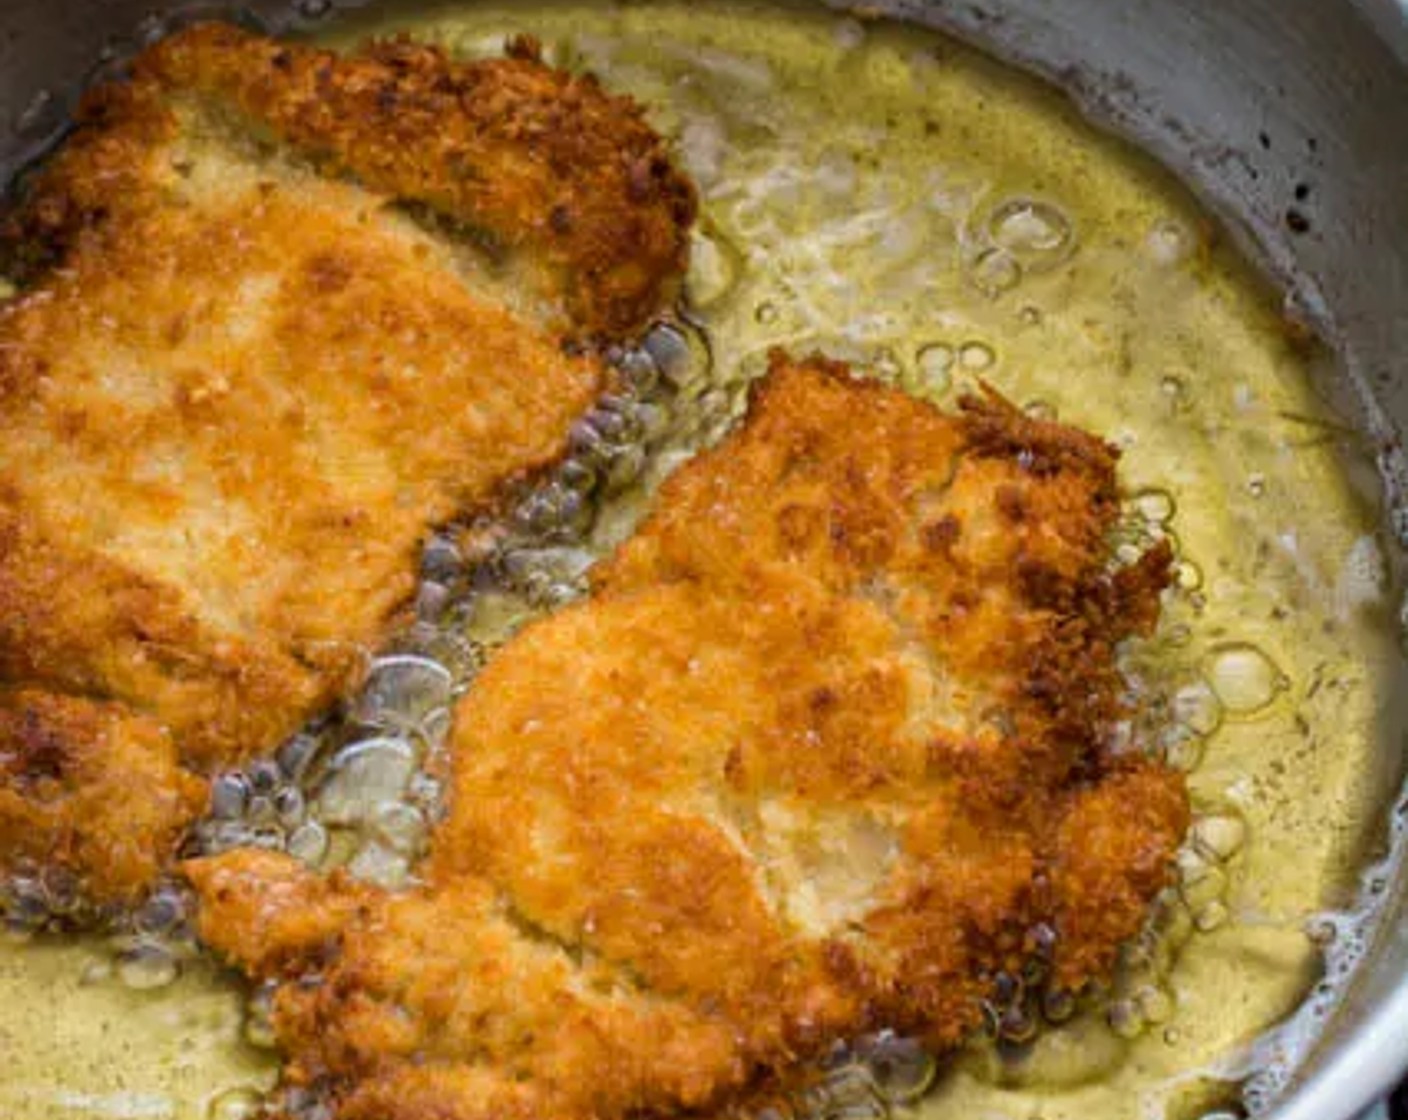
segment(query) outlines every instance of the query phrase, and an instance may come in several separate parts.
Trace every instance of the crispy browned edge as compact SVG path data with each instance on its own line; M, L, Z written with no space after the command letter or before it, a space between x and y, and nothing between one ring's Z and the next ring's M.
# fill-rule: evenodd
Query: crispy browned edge
M443 49L402 38L368 45L362 54L348 56L260 36L227 24L200 23L178 32L135 60L132 82L100 87L83 99L78 132L48 171L37 179L5 231L23 265L51 262L74 237L104 221L120 194L143 187L130 148L155 145L175 126L163 103L172 96L194 96L244 124L273 135L333 173L353 175L371 189L424 205L470 228L490 254L522 251L536 263L544 285L568 307L570 333L585 338L624 338L638 331L675 299L686 263L697 201L693 184L673 164L667 144L647 123L644 108L626 96L607 93L592 75L572 75L543 64L537 42L526 35L510 41L507 58L456 62Z

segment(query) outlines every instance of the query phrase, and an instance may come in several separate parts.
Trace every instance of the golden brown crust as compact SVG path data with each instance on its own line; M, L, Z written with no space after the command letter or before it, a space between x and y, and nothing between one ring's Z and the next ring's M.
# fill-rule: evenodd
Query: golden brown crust
M53 155L25 181L18 205L6 212L0 222L0 256L6 279L26 283L39 281L110 228L117 239L127 238L125 222L133 214L153 209L172 170L166 163L178 134L178 124L158 88L148 81L97 86L85 94L76 113L74 131Z
M73 138L35 178L4 230L27 285L0 313L0 682L117 704L169 733L180 765L204 775L270 749L356 682L367 654L397 627L414 590L420 540L432 526L492 503L507 483L541 469L562 453L570 425L607 383L602 361L568 354L561 339L481 294L457 246L405 219L384 194L331 178L251 142L214 91L177 88L175 70L207 60L216 72L242 51L269 54L280 47L206 26L137 61L135 80L90 94ZM525 62L539 110L561 93L561 113L628 117L631 151L646 143L635 115L602 93ZM489 76L497 112L512 117L519 86ZM383 115L360 123L362 141L398 126ZM184 804L185 777L169 775L169 804ZM367 66L406 69L391 59L353 64L353 86ZM596 185L581 180L582 206L591 210Z
M32 684L75 696L92 695L120 700L130 712L145 712L178 741L184 764L207 772L280 740L340 688L345 675L331 664L323 679L271 639L246 640L205 625L179 589L133 565L116 560L56 524L47 534L38 511L25 508L28 498L16 495L10 503L0 502L0 678Z
M1112 967L1118 946L1135 935L1147 919L1149 902L1169 881L1169 858L1189 826L1189 809L1182 781L1173 772L1140 760L1129 760L1096 785L1073 792L1059 813L1052 871L1052 887L1057 903L1055 926L1062 935L1054 961L1056 984L1074 988L1089 977L1106 975Z
M466 880L447 891L386 897L342 935L329 984L284 987L276 1002L280 1037L301 1039L294 1053L293 1078L332 1074L358 1082L377 1080L366 1075L410 1061L421 1066L477 1067L483 1081L522 1085L539 1101L593 1102L607 1115L702 1101L721 1083L741 1083L745 1072L727 1025L672 1001L643 995L606 964L599 965L527 926L486 882Z
M399 1071L357 1087L341 1101L337 1113L340 1120L382 1120L392 1116L409 1120L552 1120L553 1114L533 1088L509 1082L484 1069L433 1065Z
M594 570L594 587L611 593L654 582L698 581L748 598L748 581L767 571L803 569L837 592L869 599L884 609L936 657L955 692L949 702L970 732L990 714L1028 741L1031 752L1062 745L1057 765L1070 766L1112 715L1119 684L1108 646L1128 632L1143 633L1157 616L1157 592L1166 584L1170 556L1161 546L1128 575L1109 576L1107 537L1118 515L1114 449L1087 432L1028 417L995 395L964 401L960 417L947 417L903 394L851 378L844 364L815 359L799 366L774 353L772 374L758 391L743 439L730 441L666 483L657 514L609 560ZM1086 688L1075 688L1062 674L1094 674Z
M134 716L119 707L30 690L0 693L0 875L30 874L60 866L74 873L87 897L102 904L134 902L173 853L186 823L204 800L204 783L180 771L171 739L153 721Z
M201 894L202 904L198 917L198 932L205 942L219 944L224 955L255 977L273 976L282 965L307 957L335 938L353 917L367 911L372 893L343 878L328 879L313 872L291 856L257 849L238 849L222 857L186 860L179 869Z
M665 145L630 98L607 94L591 76L573 76L542 64L531 44L502 59L455 63L439 48L400 40L375 45L364 55L352 57L274 41L217 23L186 29L156 47L139 67L167 86L217 99L272 130L277 137L376 190L421 203L472 226L493 244L535 256L547 285L568 303L575 327L589 335L621 336L639 331L671 299L684 267L696 204L693 186L674 168Z
M113 225L115 237L130 237L120 218L167 205L181 193L187 160L180 140L194 122L199 132L273 133L286 145L338 175L350 174L379 196L379 205L396 200L425 204L463 227L494 264L514 263L566 313L566 329L575 336L621 338L638 332L674 300L687 259L689 230L698 209L693 186L675 167L664 142L631 99L605 92L593 78L554 71L521 45L510 58L455 63L439 48L398 41L373 45L364 55L348 56L268 39L222 23L189 26L137 58L132 82L96 88L81 103L77 131L29 185L22 204L0 224L0 244L12 279L38 275Z
M819 359L796 364L778 355L741 431L673 476L643 529L600 569L592 598L525 629L489 664L456 714L451 815L437 830L425 889L380 901L287 975L278 1024L296 1079L330 1085L344 1116L476 1118L501 1106L509 1114L602 1118L723 1108L843 1036L891 1026L950 1048L978 1024L997 973L1020 969L1052 927L1059 984L1075 987L1103 974L1165 880L1188 813L1180 779L1155 764L1110 756L1105 740L1118 709L1114 643L1154 618L1168 555L1110 575L1108 534L1116 514L1113 450L1075 430L1030 421L993 399L952 418ZM219 922L214 944L237 946L243 933Z
M491 500L504 481L540 468L560 453L568 427L603 384L599 364L565 357L554 342L466 293L453 276L429 266L421 241L362 223L344 188L309 184L159 215L128 230L132 237L77 256L69 270L0 314L3 349L0 399L0 669L10 677L120 699L172 729L185 761L205 770L271 747L347 686L365 650L383 641L413 587L418 541L431 525Z

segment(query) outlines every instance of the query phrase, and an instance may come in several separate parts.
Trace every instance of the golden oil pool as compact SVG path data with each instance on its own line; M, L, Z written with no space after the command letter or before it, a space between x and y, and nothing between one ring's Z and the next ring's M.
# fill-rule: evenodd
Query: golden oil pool
M1342 456L1346 435L1311 389L1310 366L1326 359L1281 321L1277 299L1219 241L1215 228L1171 177L1127 146L1093 130L1052 91L946 39L910 29L773 5L667 3L394 8L333 26L327 38L344 47L372 34L406 30L466 55L496 54L508 32L533 32L557 64L590 69L643 101L700 187L703 207L688 284L688 308L712 351L708 387L728 414L773 345L840 356L942 407L980 377L1028 409L1098 431L1123 448L1128 547L1170 536L1181 559L1158 639L1128 653L1127 669L1146 711L1138 728L1189 773L1199 819L1155 935L1130 950L1113 991L1045 1035L1018 1061L981 1046L954 1062L920 1108L925 1117L1065 1120L1194 1116L1228 1099L1228 1087L1256 1070L1252 1041L1299 1005L1319 972L1314 916L1347 903L1384 794L1373 760L1377 698L1397 659L1372 493ZM241 993L212 966L188 966L175 983L143 991L110 978L110 950L93 942L46 942L0 947L0 1114L34 1120L85 1117L203 1119L245 1116L276 1070L271 1056L244 1041ZM585 549L600 552L627 531L644 498L639 488L610 501ZM488 646L529 609L508 595L471 636ZM697 432L658 452L651 479L701 437Z

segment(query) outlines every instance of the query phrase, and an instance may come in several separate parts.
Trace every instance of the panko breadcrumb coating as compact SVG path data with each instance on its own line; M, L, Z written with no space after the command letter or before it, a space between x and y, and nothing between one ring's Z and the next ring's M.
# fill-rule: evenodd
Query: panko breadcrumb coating
M629 334L665 308L681 272L694 197L632 102L542 64L526 42L505 59L458 64L436 50L397 42L348 58L214 24L184 30L134 60L132 78L89 94L72 137L32 179L2 225L5 255L23 290L0 308L0 686L7 690L0 735L0 872L32 874L54 864L80 876L93 899L130 901L153 881L203 802L203 776L268 751L357 684L367 656L399 626L415 590L421 541L434 526L492 506L508 483L546 467L564 452L569 428L611 380L581 339ZM460 236L406 212L412 203L476 233ZM106 799L138 788L134 819ZM543 279L536 295L518 279Z

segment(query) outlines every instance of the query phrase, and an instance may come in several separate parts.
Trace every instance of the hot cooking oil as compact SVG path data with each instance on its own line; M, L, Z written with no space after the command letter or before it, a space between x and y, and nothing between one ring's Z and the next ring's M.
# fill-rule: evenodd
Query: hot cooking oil
M1283 321L1276 297L1221 241L1216 227L1166 171L1088 125L1056 93L948 39L884 23L772 4L392 5L328 27L327 39L346 48L371 35L407 31L467 56L497 53L508 33L533 32L556 64L597 72L610 87L637 95L699 186L703 204L681 318L618 357L622 389L578 425L570 458L549 480L520 495L505 522L458 527L427 545L417 625L381 659L347 717L285 747L278 760L223 779L197 840L208 850L259 841L391 886L408 880L438 808L436 765L452 701L521 622L582 594L588 566L629 532L661 477L735 423L772 346L848 359L871 375L946 408L981 379L1027 409L1099 432L1121 448L1126 510L1117 547L1128 556L1165 537L1177 548L1177 577L1158 636L1124 652L1135 714L1126 733L1188 772L1198 816L1170 889L1109 989L1076 1001L1056 996L934 1072L922 1056L907 1055L906 1090L935 1085L916 1107L923 1116L1031 1120L1195 1116L1226 1107L1246 1080L1267 1093L1263 1032L1296 1010L1319 975L1327 938L1353 939L1352 921L1320 915L1353 903L1357 868L1376 836L1387 778L1373 766L1385 680L1399 658L1387 610L1388 577L1368 462L1314 388L1328 357ZM233 1118L250 1114L277 1069L258 1002L180 946L138 958L103 941L40 937L0 947L0 1116Z

